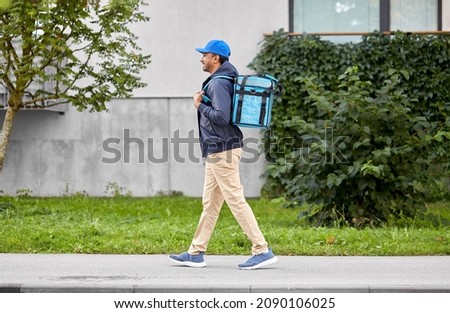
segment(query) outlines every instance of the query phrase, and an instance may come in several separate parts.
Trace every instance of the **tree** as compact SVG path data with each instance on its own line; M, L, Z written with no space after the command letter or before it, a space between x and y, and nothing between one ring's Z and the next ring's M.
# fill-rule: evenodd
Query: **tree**
M0 92L4 89L8 97L7 103L0 103L6 108L6 112L0 137L0 173L2 170L9 139L17 112L27 106L46 107L69 103L79 110L102 111L106 110L106 105L113 97L130 97L134 89L145 87L138 73L150 63L150 56L141 54L137 42L137 37L128 27L133 23L149 21L147 17L140 10L140 6L144 4L142 0L112 0L108 1L88 0L13 0L8 7L0 9Z

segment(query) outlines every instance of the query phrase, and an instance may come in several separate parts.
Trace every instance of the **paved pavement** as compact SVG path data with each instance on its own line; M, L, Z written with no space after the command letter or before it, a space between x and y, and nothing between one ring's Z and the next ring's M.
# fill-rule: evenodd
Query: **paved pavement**
M228 256L206 255L207 267L198 269L179 266L169 260L166 255L87 255L65 254L0 254L0 292L119 292L123 293L152 292L168 293L173 292L234 292L245 293L268 292L354 292L358 293L379 292L450 292L450 256L392 257L334 257L278 256L279 261L269 267L257 270L237 270L236 265L246 260L247 256Z

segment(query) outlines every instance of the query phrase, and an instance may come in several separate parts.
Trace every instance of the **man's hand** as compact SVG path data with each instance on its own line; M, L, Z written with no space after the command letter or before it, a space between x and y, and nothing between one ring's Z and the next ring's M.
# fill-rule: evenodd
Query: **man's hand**
M204 95L204 91L198 91L200 92L196 92L193 97L194 105L197 110L199 106L202 101L202 96Z

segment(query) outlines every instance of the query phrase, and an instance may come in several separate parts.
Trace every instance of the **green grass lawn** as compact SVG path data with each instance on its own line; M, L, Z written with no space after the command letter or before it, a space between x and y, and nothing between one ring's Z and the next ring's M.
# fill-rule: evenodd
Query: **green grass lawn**
M0 197L0 253L90 253L113 254L163 254L184 252L188 247L201 212L201 200L197 198L179 197L163 197L141 198L125 197L95 198L79 196L55 198ZM450 227L446 226L433 227L426 222L417 221L408 225L358 229L348 227L334 228L316 228L304 225L297 220L298 210L282 208L280 202L267 200L248 200L254 210L262 230L275 253L281 255L450 255ZM225 205L208 248L208 254L250 254L250 243ZM431 204L430 210L450 220L450 202Z

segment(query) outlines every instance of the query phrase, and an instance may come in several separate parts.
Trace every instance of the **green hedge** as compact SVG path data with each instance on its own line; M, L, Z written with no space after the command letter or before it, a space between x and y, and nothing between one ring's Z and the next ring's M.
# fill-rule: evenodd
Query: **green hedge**
M266 38L259 53L250 65L257 72L270 74L280 79L285 91L274 107L272 129L265 134L265 153L269 164L266 171L267 181L262 193L271 196L285 196L291 204L319 204L301 215L314 224L326 226L340 220L354 225L377 224L392 220L421 217L425 211L425 203L428 196L436 193L436 186L449 176L450 122L450 37L417 35L398 32L389 36L376 32L364 37L360 43L336 44L311 35L292 37L282 30Z

